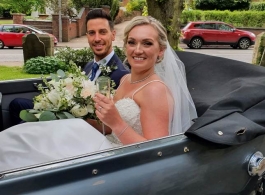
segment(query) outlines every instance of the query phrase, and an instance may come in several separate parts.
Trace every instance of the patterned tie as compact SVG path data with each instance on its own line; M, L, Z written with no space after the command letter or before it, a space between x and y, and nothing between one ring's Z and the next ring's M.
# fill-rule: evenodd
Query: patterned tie
M92 67L92 73L90 79L92 82L94 80L96 73L99 68L99 65L95 62Z

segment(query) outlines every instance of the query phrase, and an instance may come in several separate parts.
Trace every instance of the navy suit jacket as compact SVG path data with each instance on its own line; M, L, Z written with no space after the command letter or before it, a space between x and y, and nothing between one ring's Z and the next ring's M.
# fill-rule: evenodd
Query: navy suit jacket
M117 69L113 71L110 75L110 78L114 81L116 85L115 88L117 88L119 86L120 82L120 80L124 75L129 73L129 70L125 68L125 67L117 55L114 53L113 57L112 57L106 65L106 66L115 65L117 66ZM91 72L93 63L95 63L92 61L87 63L83 70L85 71L86 75L89 75Z

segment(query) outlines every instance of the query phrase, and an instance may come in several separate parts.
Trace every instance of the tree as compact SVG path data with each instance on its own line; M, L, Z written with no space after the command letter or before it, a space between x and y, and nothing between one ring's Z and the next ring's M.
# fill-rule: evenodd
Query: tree
M146 0L148 9L148 14L153 17L160 21L163 24L167 30L168 39L170 44L172 48L177 49L178 47L180 31L180 19L181 13L184 8L183 6L184 4L184 0Z
M11 9L9 10L13 13L17 13L30 14L31 12L32 11L40 9L44 4L45 6L45 0L11 0L1 0L0 6L5 7L5 9Z
M55 12L53 13L57 13L58 15L59 11L59 0L45 0L46 4L44 5L50 8ZM72 8L73 6L72 0L61 0L61 13L65 15L66 15L67 12L69 8Z

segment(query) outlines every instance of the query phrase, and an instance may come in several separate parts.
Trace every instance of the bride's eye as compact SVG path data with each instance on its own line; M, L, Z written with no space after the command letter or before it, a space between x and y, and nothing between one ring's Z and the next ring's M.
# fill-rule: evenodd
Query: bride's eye
M147 41L143 43L143 45L148 46L150 46L154 44L151 42Z
M136 43L134 41L130 40L128 40L127 43L129 45L134 45Z

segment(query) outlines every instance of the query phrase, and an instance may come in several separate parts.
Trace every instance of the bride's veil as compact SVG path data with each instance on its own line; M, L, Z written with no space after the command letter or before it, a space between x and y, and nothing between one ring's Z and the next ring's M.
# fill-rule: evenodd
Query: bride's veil
M170 114L170 119L169 123L171 124L169 131L169 135L183 133L193 124L192 119L197 118L197 115L195 106L191 96L187 87L185 69L184 65L175 52L171 47L167 41L167 47L164 53L164 57L162 61L155 66L155 70L158 75L166 84L169 89L174 100L174 107Z

